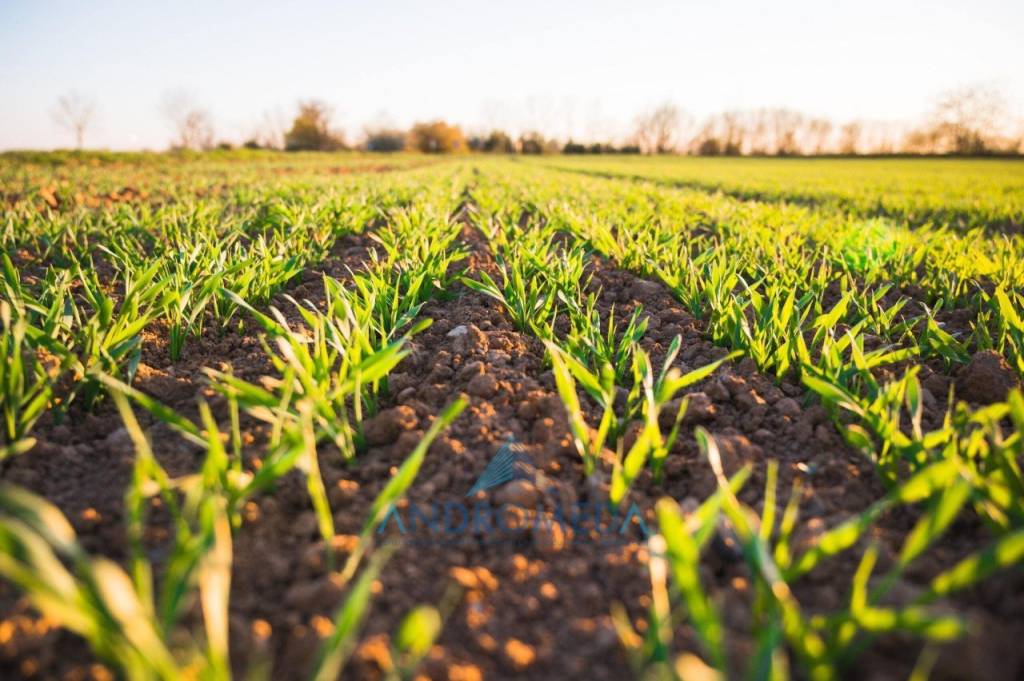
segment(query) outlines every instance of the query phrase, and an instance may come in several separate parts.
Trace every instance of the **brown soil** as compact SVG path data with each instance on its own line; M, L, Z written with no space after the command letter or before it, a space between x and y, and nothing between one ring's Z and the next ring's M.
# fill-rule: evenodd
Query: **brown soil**
M611 603L622 602L640 629L651 597L645 547L637 540L606 548L544 527L499 542L480 532L457 535L453 542L403 542L385 569L347 678L378 678L388 657L388 638L404 614L415 605L455 599L441 635L420 671L431 678L629 678L630 670L608 616ZM320 465L330 496L340 557L350 551L374 498L441 409L459 395L467 394L471 405L433 445L404 506L461 501L503 442L514 435L543 474L546 488L517 482L495 492L495 500L542 506L548 513L561 503L603 498L607 472L586 480L538 340L517 332L496 302L456 285L453 298L428 303L422 312L434 325L413 339L413 352L390 377L392 398L365 428L370 447L349 467L330 446L320 450ZM653 502L667 494L689 507L715 490L714 477L695 445L691 428L700 424L717 437L729 473L751 463L754 473L740 497L760 510L766 461L780 462L780 505L797 476L805 481L799 540L802 546L885 493L869 462L845 447L824 413L798 384L772 382L746 361L726 365L691 391L685 426L659 485L644 472L630 494L653 528ZM245 507L245 522L235 538L231 602L232 656L236 672L264 651L272 655L275 679L304 678L324 623L345 596L327 568L304 482L295 472ZM37 449L13 461L3 477L48 497L70 518L88 551L124 560L123 506L134 451L116 413L108 405L64 424L39 423ZM224 408L204 385L201 368L230 366L236 375L254 382L273 371L248 320L241 330L208 326L202 338L188 343L182 361L170 365L159 327L151 330L135 385L185 414L194 417L196 398L204 394L222 417ZM1024 599L1020 575L994 579L949 605L968 610L980 628L942 658L937 675L956 679L962 670L989 678L1013 678L1022 667L1013 640L1024 633L1019 618ZM98 671L84 643L38 617L9 586L0 584L0 610L11 627L0 629L0 677L87 678ZM618 319L640 303L650 318L644 345L658 363L675 335L683 336L680 368L696 368L725 354L705 339L701 326L662 287L595 259L591 264L605 315L614 303ZM750 578L734 545L716 539L701 568L705 583L724 612L735 669L749 656ZM850 551L798 583L796 593L808 614L842 607L860 553ZM935 572L986 541L979 524L963 521L906 579L899 594L911 593ZM853 678L905 678L916 659L920 643L883 639L849 676ZM195 471L202 453L159 426L150 424L157 456L172 475ZM908 510L888 514L870 537L881 546L881 570L892 561L915 518ZM367 237L349 237L340 241L322 270L340 278L367 258ZM466 228L468 274L495 267L478 234ZM307 272L288 292L319 304L322 294L319 270ZM244 421L247 464L259 456L263 427L248 418ZM158 570L167 544L166 527L154 522L148 545ZM692 629L677 627L676 650L696 650Z

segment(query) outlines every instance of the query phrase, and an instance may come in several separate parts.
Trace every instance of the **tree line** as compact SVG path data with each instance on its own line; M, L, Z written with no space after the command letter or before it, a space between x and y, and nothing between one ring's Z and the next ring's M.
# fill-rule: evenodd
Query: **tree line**
M386 125L366 127L358 143L349 144L343 131L334 126L331 108L318 100L301 101L292 120L266 113L257 129L244 141L243 147L297 151L357 149L381 152L412 150L427 153L457 153L464 152L540 154L630 153L723 156L789 156L891 154L1015 155L1024 153L1024 124L1011 134L1006 100L999 92L983 87L965 87L944 93L923 121L915 126L854 121L841 124L785 108L722 111L698 121L670 101L635 116L630 134L623 141L588 142L555 140L533 130L515 136L501 130L467 134L461 126L441 120L419 122L407 129ZM211 115L184 93L168 93L159 107L172 132L171 149L203 150L235 146L217 140ZM79 149L94 119L95 106L89 98L73 93L60 97L53 111L54 122L72 134Z

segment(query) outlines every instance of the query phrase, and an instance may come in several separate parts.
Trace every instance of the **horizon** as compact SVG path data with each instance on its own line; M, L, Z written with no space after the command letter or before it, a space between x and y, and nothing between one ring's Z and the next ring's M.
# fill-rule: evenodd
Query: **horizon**
M945 91L976 84L999 91L1007 101L1007 125L1015 134L1024 118L1024 71L1024 44L1013 33L1024 21L1022 5L993 0L979 4L864 3L823 9L803 0L772 7L749 2L743 10L706 3L645 2L628 10L606 3L525 4L513 14L464 2L437 10L402 1L382 9L315 2L299 8L225 2L207 8L191 2L186 10L133 6L119 0L93 8L60 1L43 10L21 1L0 7L0 79L7 95L0 104L0 150L70 148L74 137L51 116L58 98L74 91L95 104L95 116L83 142L86 149L159 150L169 147L173 133L160 105L176 92L210 114L217 140L240 144L266 126L267 118L290 121L300 100L321 100L333 108L333 123L354 143L370 125L406 128L419 121L441 119L460 126L469 133L501 128L515 135L532 129L557 140L621 142L627 138L636 115L669 101L699 120L720 111L783 107L840 123L856 120L904 128L920 122Z

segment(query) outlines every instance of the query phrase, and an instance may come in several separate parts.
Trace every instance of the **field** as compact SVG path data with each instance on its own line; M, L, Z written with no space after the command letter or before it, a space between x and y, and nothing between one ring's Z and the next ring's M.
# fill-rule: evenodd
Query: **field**
M449 156L217 152L188 155L11 154L0 157L3 337L0 341L0 677L80 679L587 678L700 679L1015 679L1024 674L1024 396L1024 163L992 160L848 160Z

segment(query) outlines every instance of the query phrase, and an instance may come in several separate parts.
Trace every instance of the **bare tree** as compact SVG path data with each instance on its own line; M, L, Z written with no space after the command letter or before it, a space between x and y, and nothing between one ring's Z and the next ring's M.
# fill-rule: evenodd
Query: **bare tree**
M61 127L72 133L75 139L76 148L81 149L83 145L85 134L92 121L95 107L93 101L76 92L71 92L60 97L52 113L54 121Z
M290 125L285 114L278 108L263 112L253 138L263 148L283 150L285 146L285 137Z
M1007 107L1004 97L995 89L979 86L969 86L949 91L939 98L932 116L933 120L932 126L941 151L949 151L960 154L980 153L992 150L998 143L1005 120Z
M850 155L856 155L859 151L863 129L862 123L856 121L852 121L843 125L840 132L839 150L841 154Z
M161 103L161 111L168 120L174 132L172 147L182 149L206 150L214 147L214 133L212 121L208 112L197 105L189 94L179 91L165 94Z
M745 143L746 131L747 127L743 120L742 113L735 111L728 111L721 114L720 118L722 129L722 134L724 142L723 153L730 156L736 156L742 154Z
M679 143L680 133L684 118L683 112L673 104L667 102L648 112L640 115L634 120L636 142L645 153L666 153L676 150Z
M829 120L822 118L814 118L807 121L805 134L806 140L804 144L804 148L811 153L818 155L823 155L828 147L829 139L832 133L833 125Z
M798 142L798 133L804 122L804 118L800 113L787 109L773 109L767 113L770 128L772 132L774 153L781 156L798 154L802 151Z

